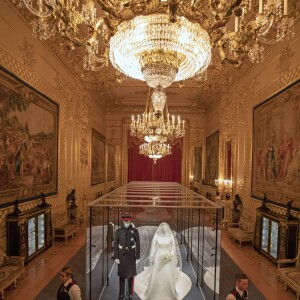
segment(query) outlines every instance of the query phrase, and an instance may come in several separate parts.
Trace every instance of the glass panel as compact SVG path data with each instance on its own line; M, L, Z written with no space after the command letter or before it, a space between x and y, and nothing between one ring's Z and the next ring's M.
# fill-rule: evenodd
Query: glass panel
M140 241L140 261L136 264L137 274L134 284L136 293L150 286L149 282L150 278L157 282L152 292L157 293L162 288L161 292L165 294L166 287L180 277L186 283L192 282L191 286L192 292L198 299L219 299L220 245L221 234L219 227L222 212L222 208L194 192L176 183L144 182L134 182L119 188L89 204L89 214L90 226L87 230L87 298L96 299L118 299L119 287L117 272L118 266L114 260L114 248L121 257L125 245L121 244L121 238L116 240L116 230L124 226L121 217L128 214L133 217L133 222L139 233ZM164 221L168 225L161 225ZM165 268L170 271L164 273ZM199 286L194 283L198 280ZM168 299L174 298L171 294Z
M270 255L276 259L278 259L277 254L278 256L278 223L274 221L271 221L271 233L270 250Z
M28 256L30 256L36 252L36 222L35 218L31 218L29 219L28 220Z
M40 249L45 246L45 216L46 215L42 214L38 216L38 249Z
M265 251L266 252L268 252L268 247L269 231L269 219L263 217L262 228L262 234L261 245L261 249Z

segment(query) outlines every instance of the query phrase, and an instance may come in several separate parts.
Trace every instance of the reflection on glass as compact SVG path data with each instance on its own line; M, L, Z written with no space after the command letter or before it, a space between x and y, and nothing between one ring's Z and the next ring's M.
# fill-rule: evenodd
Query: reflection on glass
M265 251L266 253L268 250L268 245L269 229L269 219L268 219L264 217L263 216L262 232L261 249Z
M36 236L36 227L35 218L32 218L28 219L28 256L30 256L36 252L36 242L35 244Z
M277 248L278 242L278 223L273 221L271 221L271 232L270 249L270 255L276 259L277 259L277 255L278 247Z
M42 214L38 216L38 250L45 246L45 240L44 236L45 232L45 225L44 220L45 215L43 214Z

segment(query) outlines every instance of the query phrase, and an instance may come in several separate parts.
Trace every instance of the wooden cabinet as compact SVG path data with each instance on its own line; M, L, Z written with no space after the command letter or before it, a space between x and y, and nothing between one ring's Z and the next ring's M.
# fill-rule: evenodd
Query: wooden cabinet
M51 210L51 206L47 204L45 205L41 205L35 208L25 211L26 212L17 211L7 216L7 252L9 256L23 256L25 259L25 263L42 251L48 248L52 245L52 233Z
M287 258L292 259L296 257L298 249L298 237L299 223L298 219L291 216L281 215L266 209L258 209L256 219L256 226L254 242L254 248L259 252L267 257L271 260L275 262L279 259L283 259Z

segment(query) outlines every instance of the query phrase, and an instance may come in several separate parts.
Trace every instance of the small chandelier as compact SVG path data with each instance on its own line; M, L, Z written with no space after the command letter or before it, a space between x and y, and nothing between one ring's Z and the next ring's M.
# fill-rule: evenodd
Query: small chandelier
M294 31L294 20L299 15L296 0L217 0L208 1L188 0L184 1L174 0L53 0L12 0L18 8L26 7L36 18L33 23L34 32L42 39L47 39L56 34L62 35L70 49L82 46L86 48L86 53L84 57L84 68L96 71L107 65L109 60L117 70L133 78L146 81L150 87L161 86L165 88L173 82L201 75L210 64L212 48L216 48L220 55L222 61L238 66L247 55L252 62L260 62L264 57L264 53L268 45L281 41L286 37L292 36ZM99 5L102 11L97 11Z
M142 116L138 115L136 119L133 115L132 120L130 128L130 135L138 138L147 142L157 141L164 142L168 140L173 140L176 138L184 137L185 133L185 120L181 121L180 116L178 116L176 120L174 116L170 117L168 110L167 102L167 98L161 86L158 86L154 91L152 97L152 103L150 100L150 88L148 94L145 111Z
M155 164L158 158L159 159L165 156L172 154L171 150L171 146L168 144L157 141L151 141L153 142L145 143L141 144L139 147L139 154L146 156L147 156L153 160Z

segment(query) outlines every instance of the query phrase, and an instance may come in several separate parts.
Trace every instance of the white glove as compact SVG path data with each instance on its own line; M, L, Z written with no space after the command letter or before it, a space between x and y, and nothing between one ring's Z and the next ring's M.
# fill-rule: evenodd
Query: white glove
M136 264L138 264L140 260L141 259L136 259Z
M150 265L153 264L154 260L154 258L155 257L151 256L149 258L149 263Z
M120 264L120 260L119 259L115 259L115 262L118 264Z

